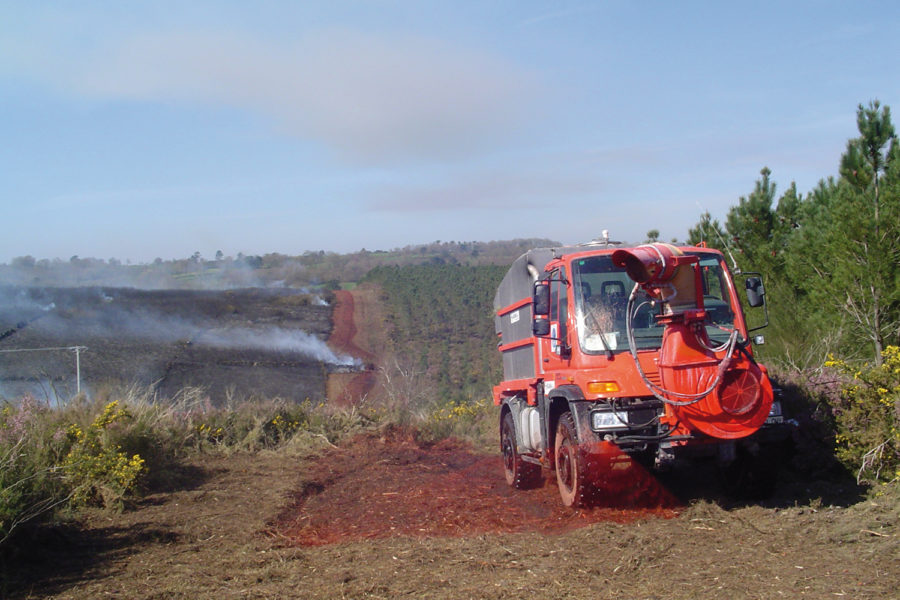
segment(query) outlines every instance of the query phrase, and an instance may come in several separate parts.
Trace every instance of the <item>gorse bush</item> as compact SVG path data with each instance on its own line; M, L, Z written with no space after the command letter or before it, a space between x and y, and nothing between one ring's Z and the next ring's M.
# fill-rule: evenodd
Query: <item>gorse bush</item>
M423 434L429 439L433 440L454 437L467 440L481 447L493 447L497 439L497 410L493 403L485 399L480 399L472 402L462 402L450 400L445 403L435 404L420 425Z
M100 504L106 506L121 506L125 496L133 492L144 469L145 460L138 454L128 455L113 440L110 430L117 425L126 424L134 419L129 411L119 405L119 400L108 403L85 431L77 424L70 425L67 432L70 448L62 465L72 490L71 497L74 504Z
M837 457L857 470L857 480L871 483L900 479L900 347L890 345L882 352L882 363L878 365L867 364L857 367L843 360L830 357L825 366L835 369L846 378L846 383L842 386L840 398L833 408L837 429L835 439Z
M343 436L374 424L376 414L358 410L336 410L307 401L298 403L275 400L247 401L231 409L213 407L201 388L187 388L172 400L157 399L149 390L133 388L119 392L102 391L95 402L78 397L62 408L53 409L29 397L0 409L0 545L22 524L60 507L97 506L120 509L143 489L166 483L179 459L191 453L221 453L275 449L290 446L300 451L338 441Z

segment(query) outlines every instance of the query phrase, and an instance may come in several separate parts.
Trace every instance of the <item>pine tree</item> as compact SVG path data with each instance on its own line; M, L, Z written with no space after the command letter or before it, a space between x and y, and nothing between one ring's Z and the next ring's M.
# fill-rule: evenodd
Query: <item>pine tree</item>
M841 180L822 182L799 210L804 214L802 232L793 243L791 272L810 286L810 298L818 300L823 308L843 317L852 337L872 343L872 358L879 365L886 342L897 343L900 323L900 188L897 184L899 167L897 144L889 109L874 101L867 108L859 105L857 115L859 137L849 141L840 163Z
M718 221L713 219L708 211L701 214L701 219L694 227L689 229L688 234L688 245L697 245L704 244L708 247L715 248L725 252L724 241L726 237L726 233Z
M767 257L771 254L773 227L775 216L772 207L776 192L776 185L768 179L771 173L767 166L760 171L761 177L756 183L754 191L748 196L739 198L739 204L730 209L725 222L730 241L739 252L738 260L742 270L750 270L769 271L770 262Z

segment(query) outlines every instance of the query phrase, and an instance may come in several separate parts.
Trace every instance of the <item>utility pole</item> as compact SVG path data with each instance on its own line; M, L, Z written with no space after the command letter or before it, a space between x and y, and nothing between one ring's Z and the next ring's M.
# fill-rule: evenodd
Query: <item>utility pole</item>
M80 351L88 349L84 346L76 346L72 348L74 350L76 358L76 395L80 395L81 389L80 364Z

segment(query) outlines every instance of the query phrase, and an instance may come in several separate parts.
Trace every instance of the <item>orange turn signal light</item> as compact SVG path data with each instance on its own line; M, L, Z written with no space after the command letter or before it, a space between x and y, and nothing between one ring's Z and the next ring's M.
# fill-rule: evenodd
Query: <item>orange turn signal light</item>
M607 381L603 382L589 382L587 385L588 392L592 394L606 394L619 392L620 388L617 382L613 381Z

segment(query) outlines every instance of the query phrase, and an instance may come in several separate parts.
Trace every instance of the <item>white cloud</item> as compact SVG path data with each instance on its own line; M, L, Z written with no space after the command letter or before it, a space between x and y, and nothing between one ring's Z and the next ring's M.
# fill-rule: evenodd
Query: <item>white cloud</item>
M482 151L507 138L522 123L535 96L535 81L523 68L496 56L421 37L372 35L348 30L330 30L290 43L276 43L237 34L182 33L146 34L107 44L84 58L76 54L59 60L49 70L55 83L92 98L166 102L186 101L238 107L265 114L282 133L320 141L346 158L376 164L411 158L424 159L454 157ZM46 54L33 58L46 62Z
M599 178L590 173L539 172L524 170L488 171L458 175L448 180L427 185L409 186L404 185L388 186L377 193L371 206L374 210L404 212L439 211L451 211L463 209L487 210L537 208L554 202L580 200L595 197L604 188Z

